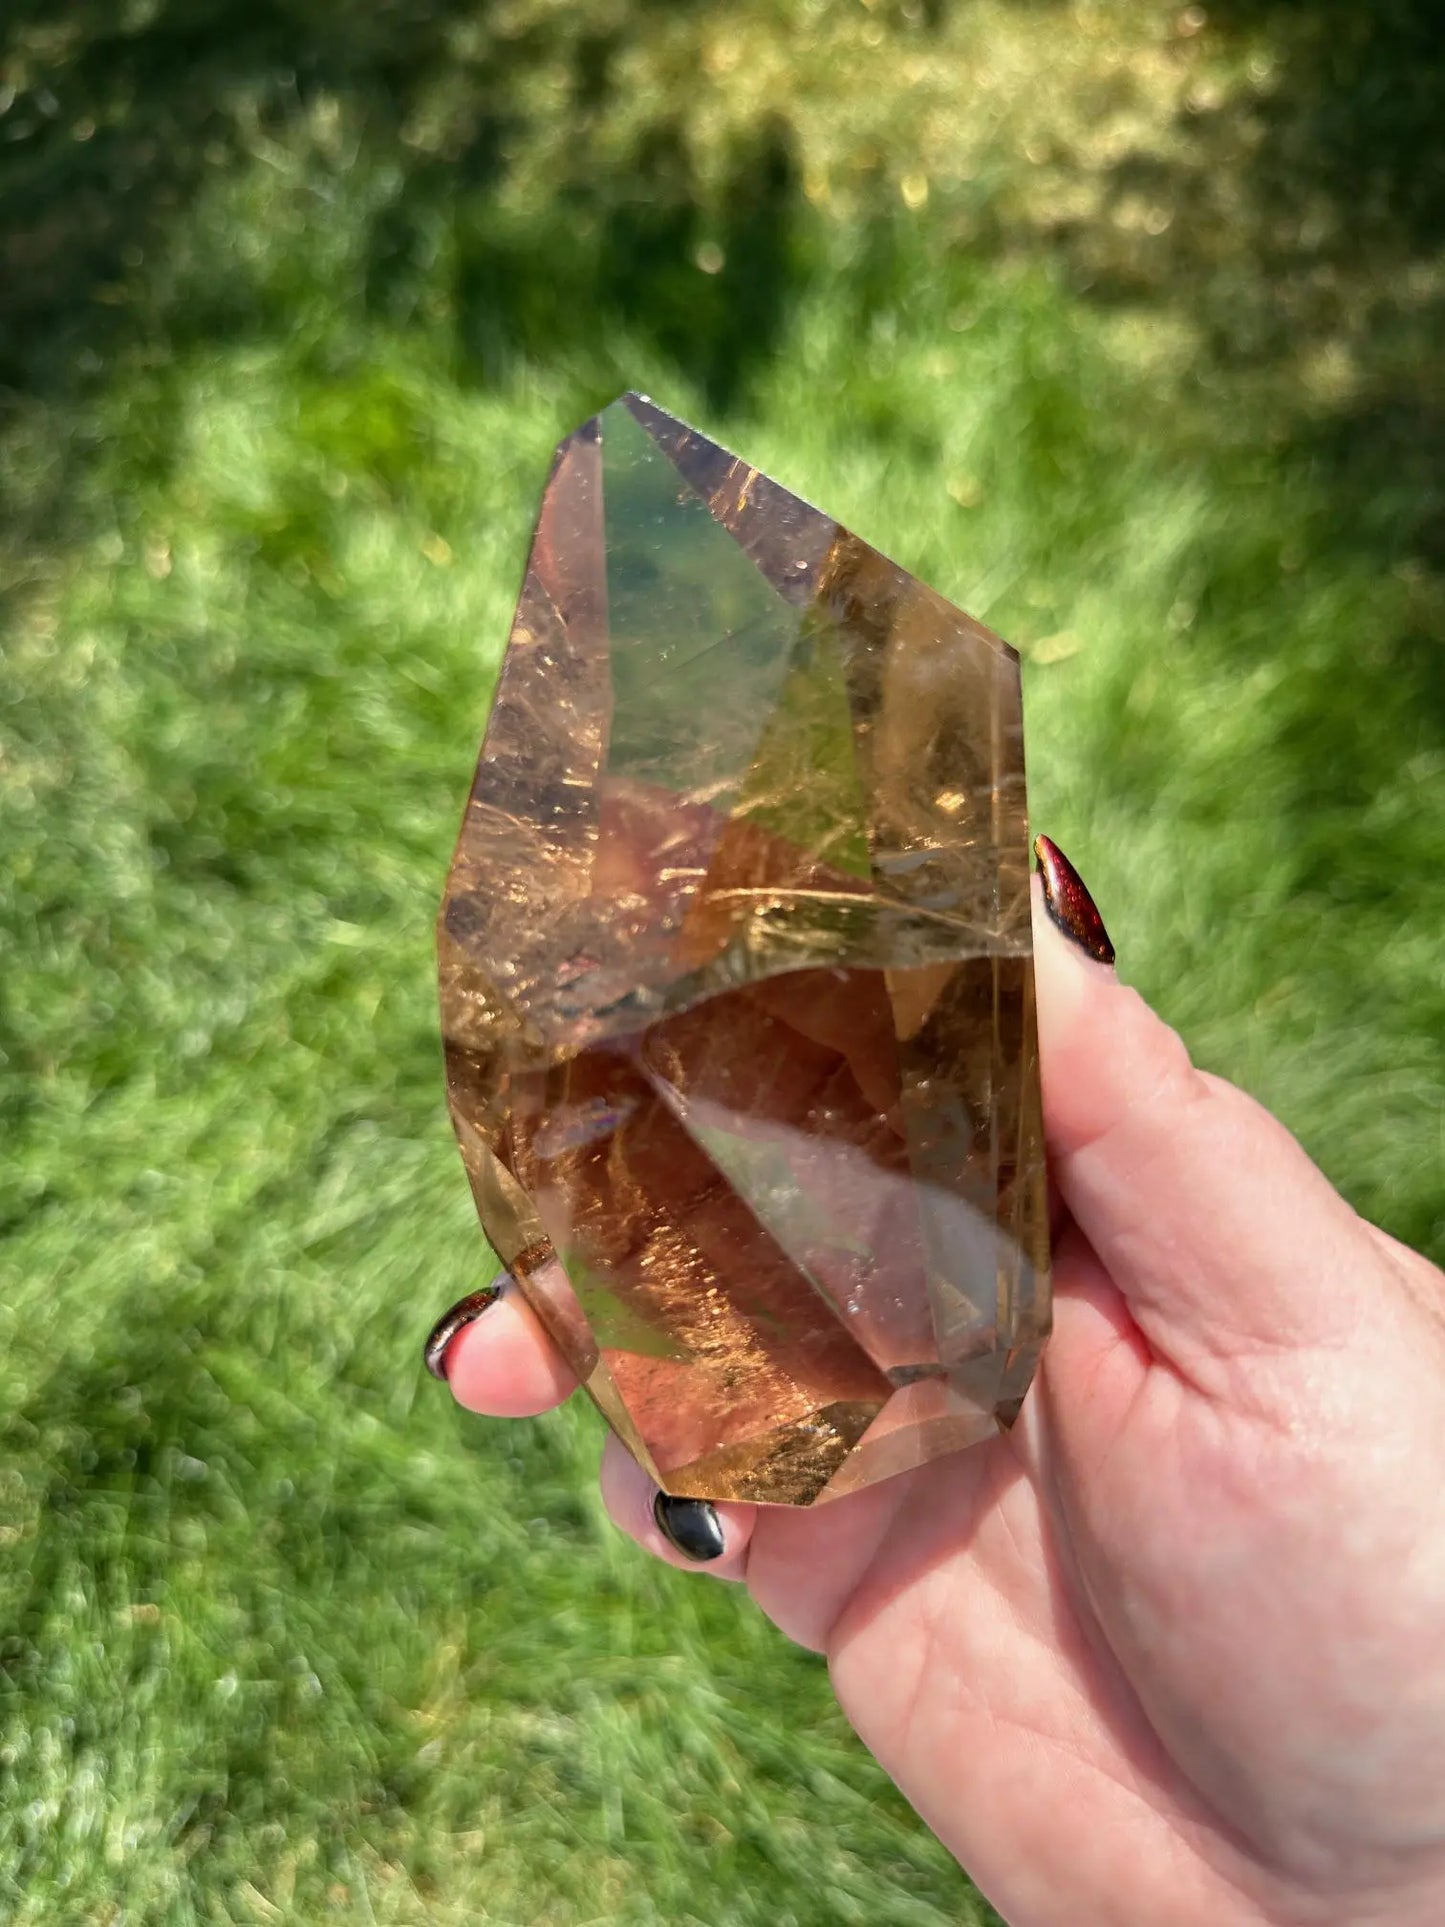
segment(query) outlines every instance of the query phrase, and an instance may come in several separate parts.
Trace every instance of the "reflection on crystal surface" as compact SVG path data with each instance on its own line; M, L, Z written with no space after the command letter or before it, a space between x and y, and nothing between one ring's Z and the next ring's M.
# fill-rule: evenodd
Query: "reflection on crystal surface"
M838 1496L983 1438L1013 1419L1048 1326L1048 1252L1032 987L1018 662L1006 645L824 516L641 398L627 395L561 445L549 484L440 920L441 988L451 1108L485 1230L605 1415L650 1474L675 1494L805 1504Z

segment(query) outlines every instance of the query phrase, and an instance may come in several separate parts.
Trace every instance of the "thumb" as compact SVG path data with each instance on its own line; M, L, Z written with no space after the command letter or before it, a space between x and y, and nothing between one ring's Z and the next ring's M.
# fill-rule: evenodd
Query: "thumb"
M1069 1212L1128 1305L1130 1313L1154 1351L1193 1376L1207 1360L1229 1361L1260 1352L1342 1344L1359 1331L1378 1292L1379 1259L1372 1235L1281 1124L1235 1086L1195 1068L1180 1038L1109 968L1062 934L1046 908L1044 881L1034 878L1035 967L1046 1139L1052 1176Z

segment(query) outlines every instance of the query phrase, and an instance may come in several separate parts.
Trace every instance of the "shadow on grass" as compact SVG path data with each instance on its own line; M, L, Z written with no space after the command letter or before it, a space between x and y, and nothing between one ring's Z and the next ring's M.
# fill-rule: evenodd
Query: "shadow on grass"
M1393 748L1400 762L1445 744L1445 213L1445 42L1434 0L1393 0L1365 9L1343 0L1211 0L1207 31L1249 53L1249 85L1195 90L1176 127L1177 145L1128 152L1109 167L1094 215L1045 227L1043 236L1091 302L1183 324L1194 344L1190 370L1177 387L1182 414L1205 418L1208 438L1242 458L1236 478L1281 472L1310 505L1303 545L1266 552L1271 530L1260 530L1259 587L1280 607L1280 572L1304 585L1312 556L1354 556L1381 581L1381 616L1362 634L1340 634L1328 650L1297 651L1291 684L1280 694L1280 750L1294 762L1301 882L1339 894L1390 897L1401 879L1363 850L1352 881L1325 873L1340 857L1339 812L1366 804L1383 766L1362 749L1382 711L1399 726ZM1250 637L1249 622L1212 625L1213 634ZM1333 812L1335 828L1313 834Z
M1216 100L1207 91L1193 101L1181 124L1183 159L1128 153L1110 169L1100 218L1052 231L1094 300L1175 310L1195 322L1203 345L1198 379L1276 370L1297 413L1308 449L1334 480L1370 510L1345 518L1342 534L1391 535L1401 553L1445 564L1445 388L1441 352L1445 273L1432 258L1445 243L1445 43L1432 0L1395 0L1372 10L1297 0L1222 0L1208 11L1221 32L1252 36L1259 84ZM1156 209L1168 226L1150 234L1126 217L1129 203Z
M482 0L86 0L13 0L0 25L0 435L30 401L83 403L150 360L284 326L286 317L260 309L244 262L204 287L167 267L193 201L221 178L258 159L298 121L339 106L380 189L370 216L365 302L405 319L425 293L436 297L438 235L462 378L497 379L516 357L588 351L611 330L659 347L723 410L775 347L797 279L798 167L788 121L765 115L733 146L721 184L703 184L685 105L667 99L639 103L621 149L594 139L617 91L619 60L678 1L640 0L616 17L592 6L540 13L520 30ZM541 73L567 75L568 99L547 105L570 125L560 176L526 219L508 216L503 193L529 125L528 86ZM53 460L40 490L31 482L4 505L26 530L52 538L65 524L69 468Z
M64 538L95 431L86 401L167 355L288 328L285 295L259 290L245 262L204 275L172 265L190 206L216 182L267 159L268 146L339 103L358 149L345 167L369 170L360 304L403 325L423 310L445 314L460 377L487 384L527 360L606 365L597 347L614 333L658 350L722 413L739 402L780 345L793 303L824 269L790 123L770 109L737 134L720 173L702 164L686 53L653 98L630 98L628 54L679 21L677 0L524 12L459 0L11 0L0 33L0 482L13 545ZM1111 165L1096 212L1025 235L992 231L979 253L1025 245L1061 260L1090 300L1186 321L1199 347L1181 392L1242 461L1283 459L1321 508L1307 541L1317 552L1356 552L1392 584L1395 612L1362 650L1330 649L1281 720L1298 731L1300 812L1362 800L1375 776L1355 752L1357 718L1388 678L1405 728L1400 753L1445 740L1445 380L1445 277L1432 259L1445 239L1445 53L1432 0L1395 0L1364 10L1345 0L1216 0L1207 31L1255 47L1261 80L1192 102L1171 152L1139 149ZM837 299L860 316L907 304L944 243L884 193L859 228L847 267L832 266ZM75 427L18 481L3 444L32 401L76 408ZM901 0L882 14L896 34L937 35L948 23L946 0ZM544 190L517 172L539 129L553 141ZM689 0L695 59L717 0ZM859 402L858 432L902 434L885 401L876 423ZM1124 218L1131 203L1161 210L1163 231ZM1260 580L1301 563L1263 553ZM170 438L153 432L148 444L163 462Z

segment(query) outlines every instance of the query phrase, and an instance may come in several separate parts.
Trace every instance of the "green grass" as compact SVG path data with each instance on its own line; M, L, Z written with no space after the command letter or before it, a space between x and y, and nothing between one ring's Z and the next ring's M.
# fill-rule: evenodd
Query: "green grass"
M733 1593L654 1568L608 1532L593 1487L599 1428L581 1409L524 1426L464 1420L418 1370L425 1327L488 1269L441 1104L430 925L552 441L623 385L641 386L830 508L1024 649L1033 817L1080 861L1134 979L1217 1067L1274 1105L1362 1210L1441 1256L1445 1031L1445 512L1440 71L1426 8L1221 4L1208 19L1148 5L634 4L16 4L0 39L0 577L5 639L0 709L0 1132L0 1913L20 1923L939 1923L988 1917L832 1711L821 1663L788 1650Z

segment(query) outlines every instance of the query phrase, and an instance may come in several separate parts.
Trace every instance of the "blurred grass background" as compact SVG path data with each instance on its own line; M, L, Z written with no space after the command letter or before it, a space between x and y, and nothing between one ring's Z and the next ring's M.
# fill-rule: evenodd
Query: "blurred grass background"
M1442 1256L1445 860L1445 67L1428 0L1211 0L1209 7L1081 0L8 0L0 28L0 942L0 1914L19 1923L946 1923L990 1916L841 1727L819 1662L786 1649L730 1592L655 1569L608 1533L593 1488L597 1427L583 1410L516 1427L463 1419L419 1372L416 1348L435 1313L488 1272L441 1102L430 930L551 443L626 384L643 388L812 497L1011 638L1025 652L1032 811L1089 876L1131 977L1182 1027L1199 1057L1275 1106L1364 1212Z

